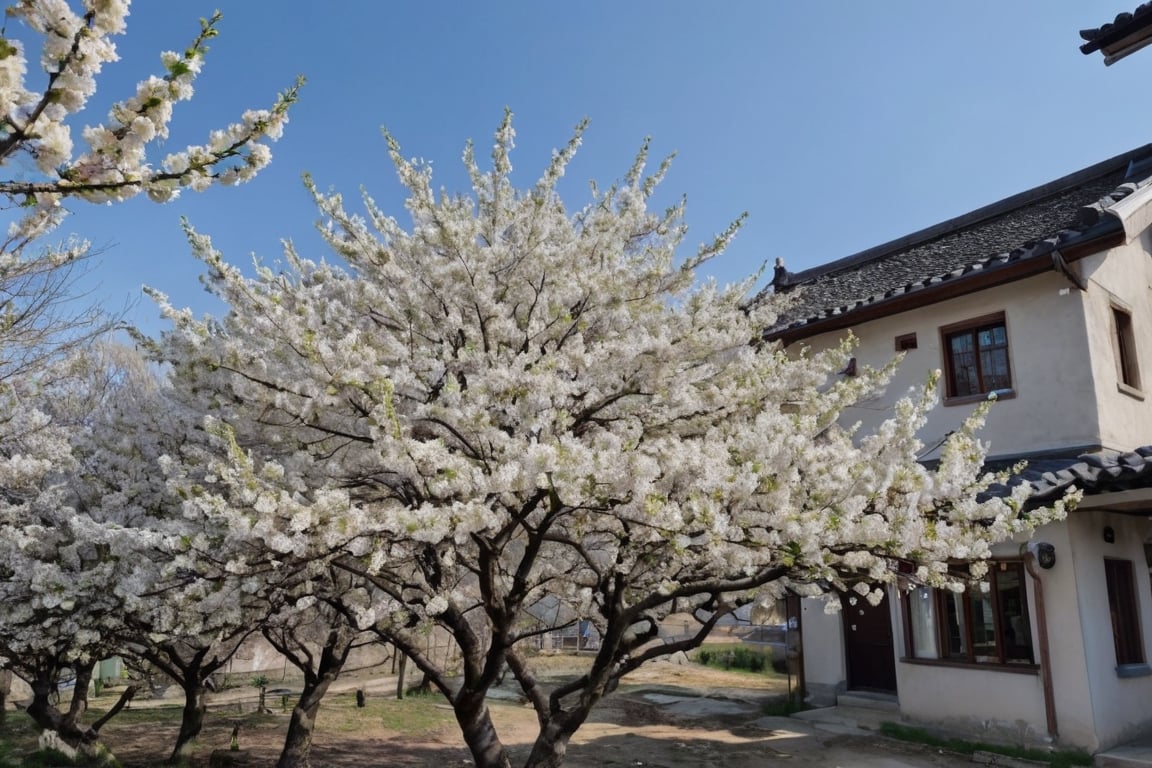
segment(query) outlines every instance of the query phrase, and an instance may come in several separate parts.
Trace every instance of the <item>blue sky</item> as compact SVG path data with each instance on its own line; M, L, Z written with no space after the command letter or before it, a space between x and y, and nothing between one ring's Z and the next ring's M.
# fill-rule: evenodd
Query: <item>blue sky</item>
M269 168L248 186L191 194L163 207L141 200L109 208L72 203L74 214L59 233L87 237L103 252L86 282L93 298L114 307L136 300L144 283L199 311L219 311L198 284L199 264L191 258L178 224L185 215L235 263L278 258L281 238L292 238L306 257L326 255L311 227L317 216L299 177L308 170L320 186L355 196L361 185L403 221L402 194L388 161L379 128L387 125L408 155L433 160L439 184L454 192L465 188L459 153L470 136L484 152L506 105L516 113L516 180L528 186L583 116L592 119L582 148L560 190L571 209L586 201L588 179L607 183L623 174L644 136L652 136L654 156L678 152L660 202L687 195L691 248L747 209L750 221L725 256L704 270L724 283L737 279L782 256L793 271L840 258L1152 141L1152 102L1146 97L1152 52L1141 52L1112 67L1079 52L1078 29L1097 26L1136 4L1063 0L826 2L650 0L442 2L191 0L137 0L119 46L122 61L107 67L85 121L100 122L110 100L126 96L140 78L159 71L158 52L183 48L195 35L198 19L218 7L225 14L192 102L180 105L166 151L197 142L250 107L265 106L300 73L309 78ZM150 332L162 328L151 302L140 298L128 318Z

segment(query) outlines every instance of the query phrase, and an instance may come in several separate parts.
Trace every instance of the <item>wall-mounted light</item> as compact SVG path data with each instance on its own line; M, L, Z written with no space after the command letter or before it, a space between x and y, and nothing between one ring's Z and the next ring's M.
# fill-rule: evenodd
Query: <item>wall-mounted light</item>
M1103 529L1103 538L1105 542L1110 544L1115 542L1115 533L1113 528L1109 526L1105 526Z
M1054 545L1046 542L1041 542L1031 541L1026 546L1026 550L1034 556L1038 565L1044 569L1051 569L1056 564L1056 554Z

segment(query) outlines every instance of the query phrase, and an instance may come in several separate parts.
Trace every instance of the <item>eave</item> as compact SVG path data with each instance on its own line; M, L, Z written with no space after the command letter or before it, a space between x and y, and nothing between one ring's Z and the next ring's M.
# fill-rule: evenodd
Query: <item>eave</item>
M1147 2L1136 9L1135 13L1119 14L1113 22L1097 29L1081 30L1081 36L1088 40L1079 49L1086 55L1099 51L1103 54L1105 65L1110 65L1143 48L1152 43L1152 7Z
M971 270L959 275L952 274L931 278L924 286L909 286L905 291L886 298L869 302L858 302L856 307L829 311L829 316L808 321L800 325L775 330L765 335L768 340L779 340L786 345L820 334L840 330L883 317L890 316L1041 274L1053 269L1052 253L1058 250L1065 263L1072 263L1090 255L1124 244L1127 240L1124 224L1118 216L1105 215L1100 222L1071 241L1054 246L1036 248L1028 257Z

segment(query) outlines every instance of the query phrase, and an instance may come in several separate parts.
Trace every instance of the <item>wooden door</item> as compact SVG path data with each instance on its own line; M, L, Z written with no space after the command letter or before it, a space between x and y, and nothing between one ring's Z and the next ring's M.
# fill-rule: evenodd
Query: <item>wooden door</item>
M893 632L890 614L890 605L887 597L875 608L863 598L852 594L841 594L847 670L847 685L849 690L863 690L896 693L896 680Z

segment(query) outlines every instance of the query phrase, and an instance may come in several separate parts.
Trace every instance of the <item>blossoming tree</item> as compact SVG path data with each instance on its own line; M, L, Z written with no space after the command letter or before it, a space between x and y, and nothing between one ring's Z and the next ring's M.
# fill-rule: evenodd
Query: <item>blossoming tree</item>
M157 345L182 400L207 413L213 447L193 464L210 469L211 485L171 467L173 483L187 495L186 513L228 522L234 536L258 544L226 565L235 574L294 567L337 568L357 580L342 608L357 627L377 633L403 650L449 700L477 766L511 765L484 700L506 667L536 711L540 731L526 766L559 766L571 736L624 675L654 658L696 647L720 618L742 604L792 591L811 596L846 589L877 603L897 577L897 562L915 562L912 579L937 586L949 584L951 558L987 558L989 546L1061 511L1020 512L1024 489L1007 498L981 496L983 448L974 436L982 411L948 440L936 470L919 464L917 432L935 398L932 382L900 403L874 435L840 426L842 410L884 387L891 369L840 377L851 344L822 353L792 352L761 341L778 308L774 298L750 307L751 280L725 288L696 280L696 269L722 252L737 226L682 259L683 203L656 214L647 205L667 167L645 176L646 146L622 180L574 211L563 206L555 188L580 141L583 125L530 189L516 190L511 181L512 124L508 117L497 131L490 170L481 171L470 145L463 156L473 187L468 195L436 194L428 166L405 159L390 137L389 151L408 196L409 227L364 198L365 215L350 213L339 195L312 190L324 219L320 230L343 265L307 260L288 247L283 264L245 276L191 229L190 242L230 312L216 322L164 305L174 327ZM541 630L531 610L547 599L595 625L601 641L582 676L551 690L534 675L529 650ZM457 678L422 650L432 627L452 635L464 659ZM688 637L660 643L659 622L672 611L693 611L700 624Z
M96 77L106 63L117 60L113 37L125 31L129 0L84 0L79 11L63 0L23 0L7 8L8 23L22 22L25 31L13 37L0 30L0 197L16 215L0 241L0 381L31 376L80 329L100 329L98 313L69 314L60 310L69 294L68 268L86 257L89 244L77 239L52 248L42 241L67 215L63 203L68 197L96 203L118 202L143 193L160 202L175 199L184 188L200 191L215 183L235 184L250 180L272 157L266 142L279 138L302 80L280 95L271 109L248 110L240 121L212 132L205 143L155 157L155 146L168 137L175 104L192 98L194 81L203 64L207 41L216 36L219 13L201 22L201 30L186 50L161 54L164 73L142 81L131 96L113 104L104 122L80 127L73 124L96 89ZM26 44L39 38L39 77L31 74ZM77 127L85 147L77 152L72 136Z
M26 711L41 728L53 732L69 746L84 744L94 747L98 733L106 718L84 726L88 687L96 662L116 653L124 628L124 608L119 585L142 543L131 523L118 515L112 521L92 513L80 488L86 473L85 450L76 448L120 389L112 380L120 373L114 364L98 350L52 362L58 372L44 371L32 392L36 399L25 402L7 418L6 461L0 463L0 658L31 686L33 696ZM70 669L76 681L64 711L53 700L63 670ZM128 688L112 715L132 697Z
M180 542L197 536L207 540L219 533L205 527L202 520L187 520L181 513L181 501L166 484L159 457L179 452L188 441L197 439L197 415L183 411L171 399L157 372L148 368L135 350L112 346L115 388L98 412L90 414L88 428L73 440L72 452L79 462L72 483L76 493L69 514L91 519L90 542L101 547L116 568L107 576L101 592L114 602L112 644L115 653L157 669L177 684L185 696L181 722L169 761L177 762L202 728L206 709L207 680L230 661L244 640L257 630L268 608L240 590L237 580L194 580L187 569L172 565L172 552L180 550Z
M161 203L176 198L182 189L201 190L215 183L236 184L252 178L271 159L267 142L280 136L300 81L280 95L271 109L247 111L238 122L211 133L203 144L159 154L156 146L167 137L175 103L189 99L209 41L216 35L219 15L206 19L188 49L161 54L162 74L142 81L133 94L113 104L103 123L77 125L103 65L117 59L113 37L124 32L129 3L125 0L20 0L6 10L8 20L0 34L0 194L13 216L0 240L0 547L0 633L0 664L31 678L38 697L30 711L45 728L62 728L79 737L83 694L66 715L47 705L47 692L61 667L85 663L109 647L109 622L116 623L115 594L108 588L114 564L96 544L99 526L77 510L76 477L81 466L72 448L89 427L87 414L75 411L76 397L90 390L92 370L70 356L113 324L102 311L74 307L70 271L88 256L88 244L77 239L50 247L45 239L64 219L67 198L97 203L117 202L142 193ZM73 131L79 131L82 148L74 146Z

